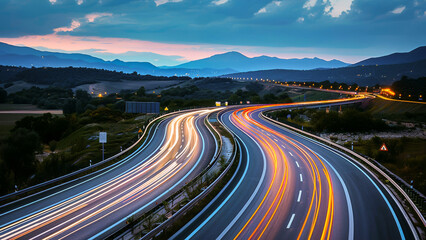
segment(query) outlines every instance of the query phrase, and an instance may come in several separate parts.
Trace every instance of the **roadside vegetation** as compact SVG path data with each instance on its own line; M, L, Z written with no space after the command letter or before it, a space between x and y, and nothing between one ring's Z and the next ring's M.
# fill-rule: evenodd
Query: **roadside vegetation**
M114 104L99 105L95 110L88 109L82 114L73 113L62 116L55 116L49 113L24 117L16 122L13 127L0 143L0 179L0 193L4 194L15 190L15 185L20 189L72 172L100 161L101 157L101 146L98 141L98 131L108 131L108 141L105 145L105 159L128 147L137 140L137 132L150 116L144 116L136 117L136 115L124 113L116 108Z
M413 182L413 187L423 193L426 193L426 183L425 179L426 169L426 149L423 147L426 146L426 139L402 137L397 139L381 138L376 136L368 140L360 140L354 144L354 150L365 155L372 157L391 171L409 183ZM379 151L383 143L387 146L388 151ZM345 146L350 147L349 143Z
M395 92L395 96L392 98L399 99L415 101L424 101L426 93L426 77L416 78L418 79L410 78L404 76L399 80L392 83L391 89Z

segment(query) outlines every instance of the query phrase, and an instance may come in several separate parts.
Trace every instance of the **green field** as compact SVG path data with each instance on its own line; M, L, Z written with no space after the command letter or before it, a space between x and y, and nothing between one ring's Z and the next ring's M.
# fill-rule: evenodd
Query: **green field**
M57 151L64 152L69 152L73 154L73 165L81 166L88 165L89 160L92 160L92 164L101 160L101 144L99 143L98 136L100 131L107 131L107 142L105 145L105 159L113 155L114 155L120 151L120 145L124 149L131 145L132 140L135 140L138 131L146 121L142 120L128 119L130 120L122 120L116 123L94 123L88 124L75 131L68 136L60 140L57 145Z
M378 117L396 121L415 122L426 122L426 104L421 104L401 102L391 101L386 100L378 98L375 98L370 101L367 108L372 114Z

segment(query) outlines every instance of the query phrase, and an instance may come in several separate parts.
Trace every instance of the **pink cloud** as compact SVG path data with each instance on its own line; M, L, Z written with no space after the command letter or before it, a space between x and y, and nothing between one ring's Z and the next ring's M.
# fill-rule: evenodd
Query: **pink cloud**
M112 14L110 13L90 13L92 14L88 14L84 17L86 18L88 22L94 22L97 18L107 16L112 16Z
M81 23L80 22L76 20L72 20L72 22L70 26L71 27L62 27L56 28L53 30L55 33L60 32L69 32L73 31L77 28L81 26Z
M46 35L33 35L14 38L0 38L0 42L7 43L13 45L22 45L35 48L40 47L51 49L56 49L71 52L78 52L96 49L96 52L101 53L124 54L128 52L150 52L163 55L175 55L180 56L189 61L208 57L213 55L230 51L238 51L249 57L253 57L263 55L273 56L283 58L292 58L319 57L328 60L336 58L343 61L354 62L365 58L365 56L353 56L340 53L332 56L333 49L299 48L292 48L288 47L284 48L276 47L248 46L223 45L213 44L186 44L164 43L122 38L105 38L90 36L75 36L52 34Z

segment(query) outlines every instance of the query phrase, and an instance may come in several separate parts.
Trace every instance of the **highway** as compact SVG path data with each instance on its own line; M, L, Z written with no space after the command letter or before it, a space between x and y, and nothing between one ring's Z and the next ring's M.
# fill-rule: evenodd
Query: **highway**
M207 207L174 235L171 239L414 239L418 238L410 221L393 196L367 171L344 154L323 144L282 127L263 118L261 114L264 111L302 105L322 105L338 104L349 100L324 101L296 104L285 104L230 108L221 112L220 117L222 123L232 131L238 140L241 156L237 171L229 183Z
M160 202L179 189L204 169L210 162L218 147L213 135L207 128L204 123L206 116L217 109L202 109L172 115L164 119L155 129L148 143L142 146L121 162L86 178L56 187L47 191L22 199L0 207L0 239L85 239L104 238L124 225L127 218L131 216L136 212L146 211Z

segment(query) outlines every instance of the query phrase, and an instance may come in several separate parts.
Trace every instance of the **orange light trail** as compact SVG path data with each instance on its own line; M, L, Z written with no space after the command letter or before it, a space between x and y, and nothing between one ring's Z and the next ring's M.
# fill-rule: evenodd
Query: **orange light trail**
M234 239L239 238L244 231L257 215L271 193L271 189L276 180L278 156L282 157L285 169L277 192L275 196L271 196L272 200L270 205L258 221L255 228L248 238L251 239L259 232L257 239L261 238L270 224L283 201L285 198L289 174L288 160L279 145L273 141L263 133L257 130L256 127L274 135L288 143L300 152L301 156L296 150L295 154L307 164L313 185L311 195L312 195L308 210L297 238L300 239L304 238L312 239L317 231L321 239L330 239L332 230L334 211L334 192L331 177L324 162L311 150L299 142L261 124L253 119L251 115L254 111L265 109L271 107L291 105L292 104L275 104L268 105L249 107L237 110L232 113L232 118L237 126L255 139L265 151L272 163L273 173L272 179L265 194L256 209L235 237ZM357 100L365 96L355 98L332 100L301 103L300 105L323 104L344 102L350 100ZM309 229L307 236L303 237L306 225L311 217ZM326 210L321 210L322 204L321 198L326 198ZM321 217L321 223L319 223L319 215L320 211L325 211L325 217ZM322 169L322 172L317 165L318 161ZM323 175L326 182L324 186L323 185ZM326 189L327 195L321 195ZM311 156L315 156L315 160Z
M50 207L42 211L33 213L27 217L9 224L0 229L0 238L5 239L18 237L22 237L34 231L54 222L60 221L58 224L44 231L36 237L45 238L46 234L50 234L46 238L58 237L59 234L65 233L65 237L98 221L137 201L151 193L170 180L191 163L195 165L195 160L200 153L199 148L201 140L195 126L195 115L204 116L214 110L202 110L193 112L182 114L172 119L168 125L166 141L157 153L138 166L126 173L102 184L84 193L75 196L68 200ZM187 142L184 145L179 136L183 136L185 132ZM72 213L74 216L70 219L60 220ZM73 227L77 227L78 229L68 233ZM79 225L85 222L85 225L79 226ZM169 161L173 159L177 159L174 161ZM183 159L178 161L177 158Z

